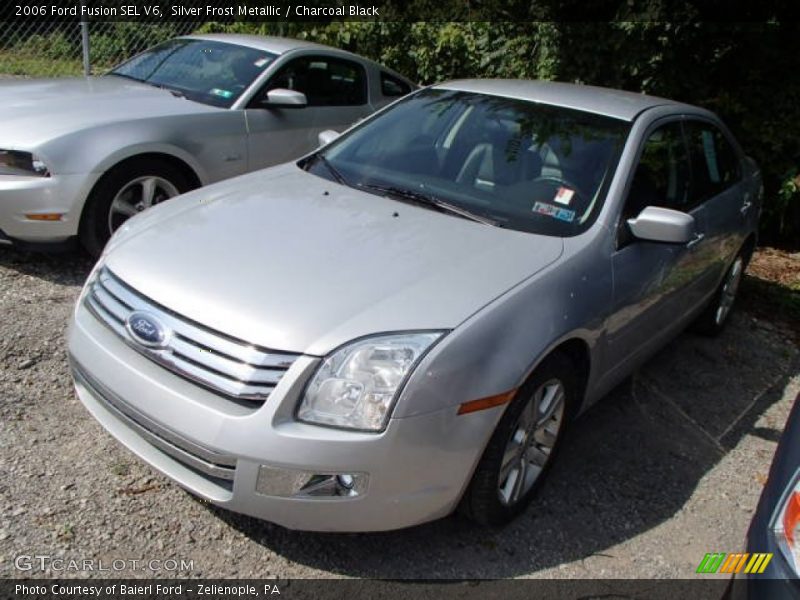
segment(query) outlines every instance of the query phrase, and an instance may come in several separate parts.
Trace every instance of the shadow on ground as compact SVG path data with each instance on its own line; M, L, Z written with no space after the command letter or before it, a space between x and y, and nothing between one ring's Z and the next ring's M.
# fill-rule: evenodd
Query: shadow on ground
M31 276L52 283L71 286L82 285L92 268L94 261L89 255L82 251L70 251L55 253L24 252L8 247L0 247L0 266L9 269L9 273L15 273L19 276Z
M774 440L781 432L767 428L755 428L756 419L773 403L779 400L791 376L797 372L797 351L785 345L777 334L755 327L748 315L736 314L721 338L709 339L683 334L652 359L628 384L617 389L575 423L568 443L542 491L527 512L506 528L493 530L477 527L457 515L407 530L374 534L326 534L295 532L211 507L211 511L258 543L292 561L346 576L397 578L499 578L517 576L604 553L609 548L667 521L682 509L700 481L746 433Z

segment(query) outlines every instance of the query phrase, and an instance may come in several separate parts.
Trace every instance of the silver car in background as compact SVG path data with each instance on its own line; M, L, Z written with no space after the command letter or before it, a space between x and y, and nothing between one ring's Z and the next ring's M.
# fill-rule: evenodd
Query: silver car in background
M723 328L754 245L762 192L759 172L716 116L706 110L657 98L584 86L538 82L466 80L439 84L404 98L303 159L191 192L125 223L113 238L80 294L69 333L69 353L78 396L93 416L125 446L187 489L215 504L297 529L351 531L396 529L442 517L457 508L481 523L503 524L526 508L553 462L570 420L602 397L688 324L713 335Z
M0 244L31 246L69 242L78 235L85 248L97 256L113 231L133 214L196 187L297 158L317 147L317 134L326 129L341 130L415 88L407 79L369 60L325 46L285 38L220 34L176 38L150 49L97 78L2 81L0 89Z

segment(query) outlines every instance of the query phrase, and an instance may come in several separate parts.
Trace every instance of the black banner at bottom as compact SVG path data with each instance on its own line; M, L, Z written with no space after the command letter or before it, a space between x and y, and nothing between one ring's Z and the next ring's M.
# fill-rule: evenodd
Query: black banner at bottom
M792 591L797 592L796 582L752 579L733 581L699 576L691 580L477 580L473 581L453 580L434 581L325 579L321 580L149 580L80 579L38 580L33 579L0 581L0 597L24 600L75 600L88 598L141 600L150 599L200 599L215 600L238 598L243 600L284 598L318 600L335 599L360 600L463 600L499 598L513 600L554 600L629 599L658 600L740 598L780 598Z

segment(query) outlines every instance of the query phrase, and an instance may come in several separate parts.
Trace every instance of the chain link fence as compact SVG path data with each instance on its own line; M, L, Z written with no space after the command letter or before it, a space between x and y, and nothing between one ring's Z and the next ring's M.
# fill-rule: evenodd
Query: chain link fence
M129 22L90 22L86 23L29 21L25 22L0 22L0 77L50 77L83 75L87 71L91 74L99 74L116 64L155 44L175 36L191 33L202 27L203 23L195 21L175 21L153 24Z

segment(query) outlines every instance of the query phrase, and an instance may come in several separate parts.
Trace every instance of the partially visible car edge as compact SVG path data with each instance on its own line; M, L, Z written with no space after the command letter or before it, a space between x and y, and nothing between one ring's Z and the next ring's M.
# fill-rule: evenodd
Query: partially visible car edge
M747 534L745 553L749 556L742 563L742 567L734 576L730 591L730 600L759 600L766 597L771 600L800 599L800 511L800 394L796 399L788 418L773 459L768 478ZM764 569L748 569L752 557L769 556L768 563L762 558L761 564L767 563Z

